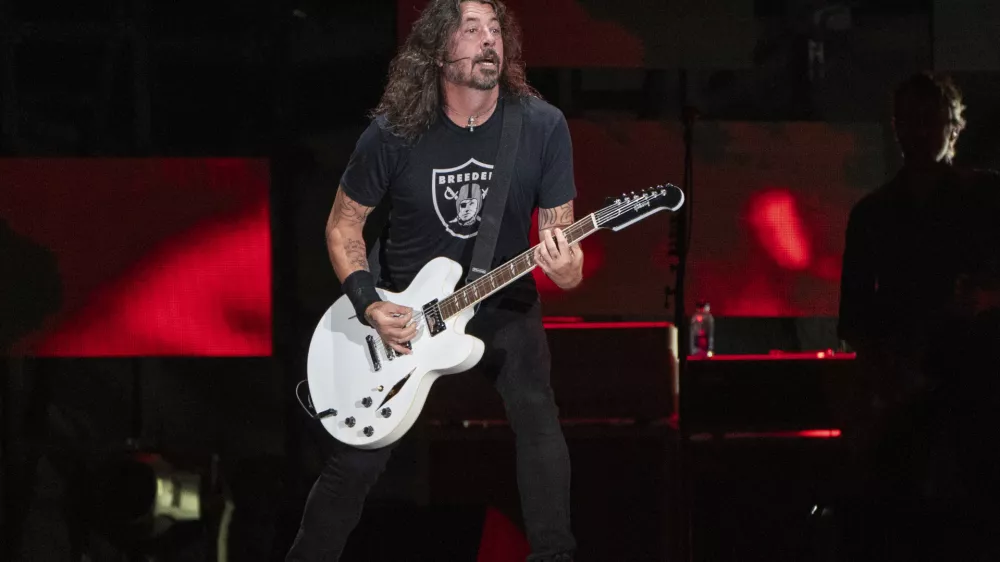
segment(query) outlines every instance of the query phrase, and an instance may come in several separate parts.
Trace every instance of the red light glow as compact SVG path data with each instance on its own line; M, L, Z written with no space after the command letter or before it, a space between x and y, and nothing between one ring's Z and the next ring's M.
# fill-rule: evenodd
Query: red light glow
M731 432L724 435L725 439L733 439L786 438L823 439L831 439L840 438L842 433L840 429L810 429L808 430L774 431L764 432Z
M31 333L19 333L10 350L13 355L63 357L182 356L267 356L271 354L271 247L269 209L269 169L265 160L212 158L206 159L59 159L0 159L0 218L24 239L52 254L57 270L50 271L61 290L59 295L51 295L53 312Z
M752 230L761 244L777 264L782 268L794 271L802 271L810 266L812 259L811 246L794 195L787 189L769 189L752 195L747 215Z

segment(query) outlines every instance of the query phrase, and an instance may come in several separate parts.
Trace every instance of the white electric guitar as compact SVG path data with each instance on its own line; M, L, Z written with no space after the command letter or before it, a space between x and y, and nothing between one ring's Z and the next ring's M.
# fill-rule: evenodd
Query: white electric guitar
M376 331L360 323L348 298L343 295L326 311L315 330L310 345L307 364L308 384L316 416L332 436L343 443L362 449L373 449L386 446L401 438L418 418L432 384L439 376L467 371L478 363L484 353L484 342L463 332L474 314L476 305L535 268L534 253L531 249L457 291L455 287L463 277L463 268L451 259L440 257L432 260L423 267L406 290L398 294L378 289L381 298L413 309L413 320L417 325L417 335L409 344L412 354L400 355L381 340ZM684 202L684 193L674 185L668 184L612 200L608 206L579 220L563 230L569 243L577 242L602 228L618 231L659 211L680 209Z

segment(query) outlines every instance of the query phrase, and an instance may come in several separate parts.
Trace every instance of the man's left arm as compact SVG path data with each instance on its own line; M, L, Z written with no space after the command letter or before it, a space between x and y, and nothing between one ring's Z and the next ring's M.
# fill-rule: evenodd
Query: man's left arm
M565 290L574 288L582 282L583 253L578 243L569 245L562 230L575 222L573 202L576 196L572 144L568 124L562 113L554 114L543 148L542 161L543 166L538 199L538 219L540 244L535 249L535 262L556 285Z
M574 223L574 209L572 200L555 208L539 208L538 218L540 243L535 250L535 262L556 285L565 290L573 289L581 283L584 258L582 249L578 243L569 244L562 230Z

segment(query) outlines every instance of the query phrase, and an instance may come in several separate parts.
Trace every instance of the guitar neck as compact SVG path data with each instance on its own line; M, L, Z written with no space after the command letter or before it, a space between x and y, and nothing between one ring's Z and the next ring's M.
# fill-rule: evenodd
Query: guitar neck
M449 319L495 294L519 278L531 272L536 266L534 255L535 246L440 301L439 306L444 319ZM580 241L598 230L598 219L593 212L562 231L570 244Z

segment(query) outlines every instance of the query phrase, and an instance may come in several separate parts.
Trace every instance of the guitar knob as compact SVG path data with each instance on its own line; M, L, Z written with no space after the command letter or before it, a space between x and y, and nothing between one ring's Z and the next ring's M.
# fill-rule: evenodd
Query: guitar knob
M371 407L372 403L373 403L371 398L369 397L364 397L361 402L363 406L367 408Z
M373 427L369 426L368 426L364 428L363 432L366 437L370 437L373 435L374 431Z
M345 425L350 428L354 427L356 423L356 421L354 417L349 417L344 420Z
M390 408L386 407L381 410L380 413L383 418L388 418L391 416L392 412Z

